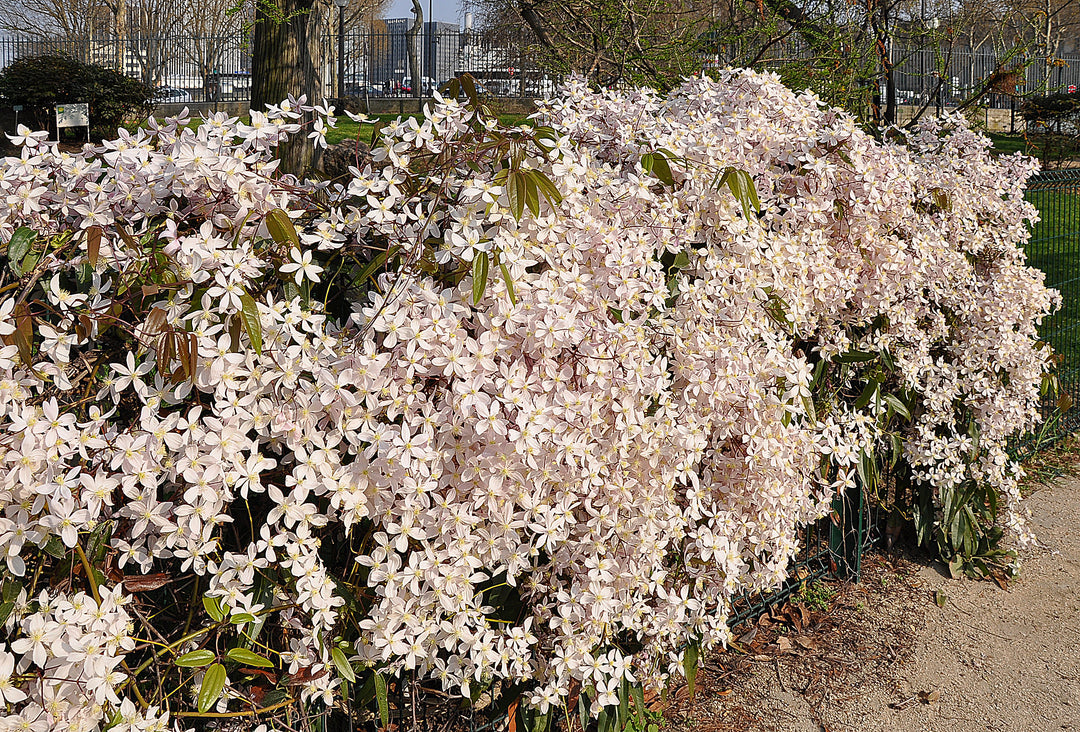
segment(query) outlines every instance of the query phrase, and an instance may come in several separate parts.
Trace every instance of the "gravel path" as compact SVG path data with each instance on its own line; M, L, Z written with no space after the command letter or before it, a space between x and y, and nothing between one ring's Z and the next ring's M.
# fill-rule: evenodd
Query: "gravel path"
M672 729L688 731L887 732L1036 732L1080 729L1080 480L1070 478L1037 490L1027 501L1041 546L1027 553L1020 578L1006 590L991 582L947 579L938 568L904 558L872 558L860 586L839 585L827 611L800 611L798 606L782 608L750 630L738 629L743 653L728 652L710 658L700 676L701 690L691 702L682 688L667 713ZM937 606L942 593L945 607Z

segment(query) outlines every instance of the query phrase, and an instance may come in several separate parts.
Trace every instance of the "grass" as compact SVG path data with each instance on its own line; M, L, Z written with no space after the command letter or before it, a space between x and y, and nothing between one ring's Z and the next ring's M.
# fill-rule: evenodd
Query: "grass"
M343 114L337 118L337 125L335 129L327 131L327 144L335 144L347 140L353 141L359 137L360 141L366 144L370 144L371 134L374 129L374 124L358 124ZM499 123L505 126L514 126L531 123L526 115L498 115ZM419 118L423 115L411 115L382 114L378 115L370 115L370 119L388 123L396 121L400 117L415 117Z
M1012 135L1000 133L987 133L993 144L993 151L1002 154L1011 154L1017 152L1028 153L1028 145L1027 141L1023 135Z

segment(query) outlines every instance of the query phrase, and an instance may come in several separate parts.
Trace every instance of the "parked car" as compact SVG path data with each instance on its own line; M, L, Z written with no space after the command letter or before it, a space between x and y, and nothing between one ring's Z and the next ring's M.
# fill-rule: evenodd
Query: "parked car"
M189 92L183 89L169 86L163 86L155 89L152 100L156 103L192 103L192 98Z
M422 93L425 97L429 95L434 91L438 89L438 86L431 77L424 76L421 81L422 83ZM399 90L406 95L412 94L412 82L410 77L405 77L399 86Z
M352 97L379 97L383 95L382 87L370 84L350 84L345 86L345 95Z

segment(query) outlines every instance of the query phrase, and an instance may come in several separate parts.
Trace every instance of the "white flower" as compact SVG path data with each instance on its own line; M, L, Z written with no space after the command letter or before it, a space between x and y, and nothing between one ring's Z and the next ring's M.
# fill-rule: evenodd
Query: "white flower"
M312 263L312 253L309 249L302 253L294 246L290 251L291 262L286 264L281 267L280 271L285 274L295 272L295 280L297 285L301 284L305 278L313 282L320 282L319 273L323 271L323 268Z

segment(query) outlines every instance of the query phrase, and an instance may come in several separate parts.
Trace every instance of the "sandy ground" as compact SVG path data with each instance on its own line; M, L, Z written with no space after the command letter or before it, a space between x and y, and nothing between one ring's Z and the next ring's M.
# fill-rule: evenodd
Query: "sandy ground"
M727 652L710 657L699 675L699 689L693 701L680 689L667 713L671 729L683 731L883 732L887 731L1018 732L1080 730L1080 479L1068 478L1038 490L1027 499L1041 546L1025 553L1021 576L1005 590L991 581L949 580L940 568L910 557L872 557L860 585L837 585L827 609L809 610L804 603L779 608L752 628L737 630L742 652Z

